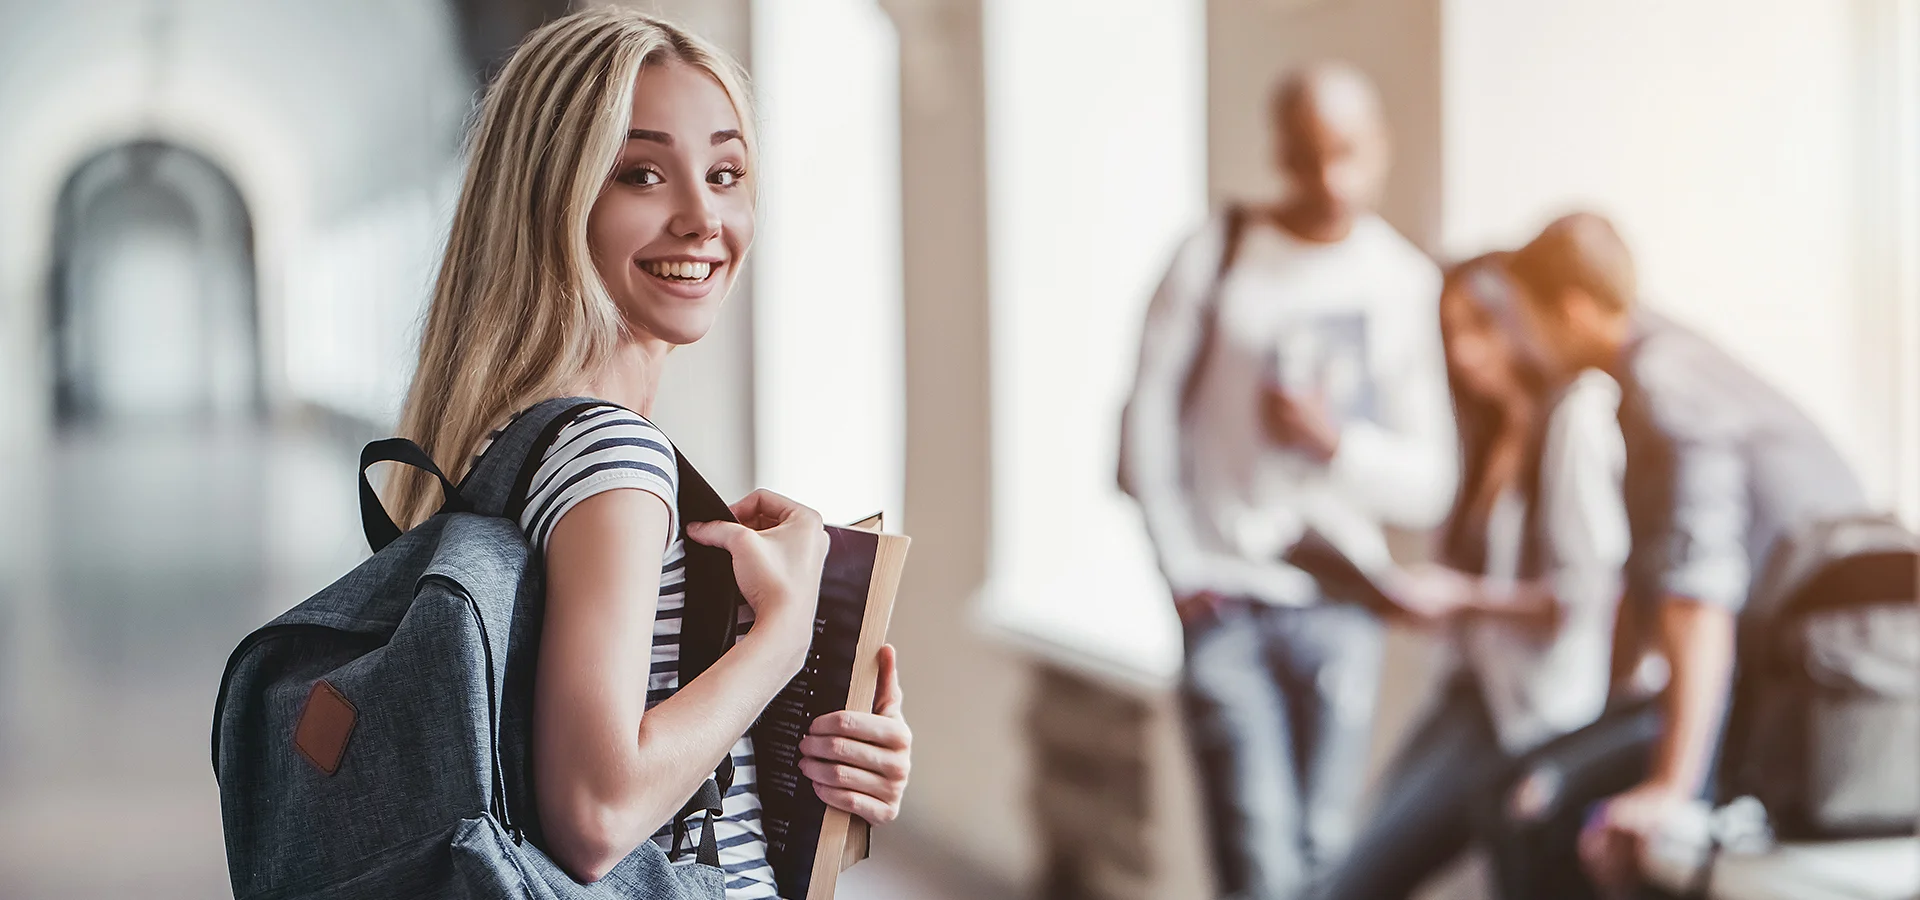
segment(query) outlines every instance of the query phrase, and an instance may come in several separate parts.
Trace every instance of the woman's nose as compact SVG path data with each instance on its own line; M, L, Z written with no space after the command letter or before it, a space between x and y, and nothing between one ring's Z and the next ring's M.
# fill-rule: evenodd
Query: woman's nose
M717 235L721 227L721 221L717 211L707 196L703 184L683 192L675 214L668 223L670 230L677 236L690 239L708 239Z

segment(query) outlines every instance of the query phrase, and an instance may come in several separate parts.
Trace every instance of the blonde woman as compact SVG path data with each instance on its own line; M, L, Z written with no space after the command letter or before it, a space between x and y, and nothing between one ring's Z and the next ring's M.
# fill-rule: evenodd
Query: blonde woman
M546 562L547 598L534 691L533 787L547 852L576 879L594 882L649 837L668 846L675 812L729 753L737 774L716 829L729 899L777 896L763 833L749 726L801 665L808 650L827 540L816 512L770 492L755 492L732 507L741 524L677 522L676 461L671 443L647 418L668 355L708 332L753 242L755 208L753 115L739 70L707 42L659 20L629 11L593 10L558 20L531 34L488 90L471 137L468 170L422 338L418 369L403 411L402 430L458 480L494 429L543 399L586 394L619 405L584 412L559 432L537 469L520 524ZM878 713L823 716L802 743L803 769L826 804L880 823L895 818L907 780L910 741L890 647L883 652ZM678 684L679 618L684 599L684 539L727 549L745 599L744 636L703 674ZM397 480L389 504L414 525L433 514L437 484L409 473Z

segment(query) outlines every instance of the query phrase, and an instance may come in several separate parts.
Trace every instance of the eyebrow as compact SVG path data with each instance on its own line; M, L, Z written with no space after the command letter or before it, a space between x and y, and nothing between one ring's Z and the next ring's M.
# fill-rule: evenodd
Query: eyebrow
M665 132L643 129L630 129L627 135L627 140L645 140L671 147L675 142L673 136ZM740 130L729 129L714 132L710 137L710 145L718 145L730 140L744 140Z

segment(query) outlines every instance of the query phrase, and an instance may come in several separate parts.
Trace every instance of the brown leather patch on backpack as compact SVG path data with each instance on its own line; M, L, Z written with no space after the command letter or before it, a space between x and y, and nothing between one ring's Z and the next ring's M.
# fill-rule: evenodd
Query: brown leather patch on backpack
M353 704L325 680L319 680L313 685L294 731L293 742L297 751L324 774L331 775L337 771L357 718L357 711Z

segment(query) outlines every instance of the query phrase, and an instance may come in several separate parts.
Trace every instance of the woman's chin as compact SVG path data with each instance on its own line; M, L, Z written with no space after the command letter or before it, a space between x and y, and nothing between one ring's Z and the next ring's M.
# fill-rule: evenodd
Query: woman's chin
M694 310L676 311L677 314L648 316L639 318L638 323L643 332L674 346L683 346L693 344L705 337L711 331L718 310Z
M617 300L629 325L639 332L676 346L695 343L707 335L715 324L726 291L715 291L711 295L696 300L652 294L637 298L621 298Z

